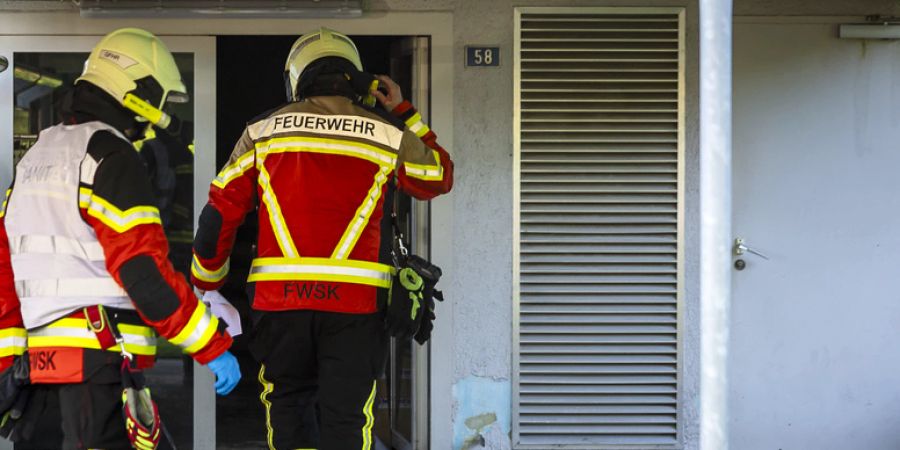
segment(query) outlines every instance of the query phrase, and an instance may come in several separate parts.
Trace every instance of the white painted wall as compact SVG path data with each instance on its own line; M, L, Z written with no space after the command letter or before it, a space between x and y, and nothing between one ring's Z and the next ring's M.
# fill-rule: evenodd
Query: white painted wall
M900 358L896 350L900 337L900 279L897 274L900 247L900 103L900 42L868 42L839 40L835 23L801 23L809 20L754 23L751 18L735 25L734 66L734 233L771 256L771 262L747 255L747 269L734 273L731 362L731 449L736 450L777 449L900 449Z

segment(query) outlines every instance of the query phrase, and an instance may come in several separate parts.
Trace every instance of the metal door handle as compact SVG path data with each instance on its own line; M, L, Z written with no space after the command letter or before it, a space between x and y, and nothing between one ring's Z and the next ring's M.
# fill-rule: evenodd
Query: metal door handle
M740 238L735 239L734 251L735 255L741 256L745 253L751 253L760 257L766 260L771 260L768 256L753 248L746 245L744 239Z

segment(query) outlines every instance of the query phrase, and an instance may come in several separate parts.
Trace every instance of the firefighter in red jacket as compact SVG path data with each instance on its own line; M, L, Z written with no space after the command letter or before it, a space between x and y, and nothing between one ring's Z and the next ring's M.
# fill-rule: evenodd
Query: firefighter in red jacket
M258 207L259 226L257 248L248 279L256 322L249 348L262 365L259 374L270 449L318 448L322 450L371 449L376 378L383 369L387 341L383 312L379 312L379 296L385 297L391 285L393 267L379 262L382 211L389 182L418 199L427 200L451 190L454 163L410 103L403 100L398 85L385 76L375 77L364 72L357 49L349 37L325 28L298 38L287 58L285 74L289 103L249 123L227 163L213 181L195 240L192 280L199 289L215 289L223 284L236 231L247 213ZM373 91L376 79L385 86L386 92ZM384 109L372 107L376 96ZM318 412L311 398L317 398Z
M167 258L167 243L148 175L132 142L141 138L151 123L166 129L178 121L162 111L168 102L186 101L187 93L172 55L157 37L141 29L125 28L107 34L91 52L82 75L63 102L63 123L45 129L17 166L14 182L6 194L0 229L0 369L5 369L26 352L30 360L31 402L27 405L26 418L40 415L50 394L59 397L65 448L154 448L159 439L159 420L148 424L157 431L149 435L138 418L127 415L137 407L150 407L147 398L129 398L140 405L126 404L123 418L123 380L154 364L157 333L215 372L219 394L228 393L240 378L236 360L228 351L232 341L224 326L195 295L183 276L175 272ZM12 437L27 438L26 426Z

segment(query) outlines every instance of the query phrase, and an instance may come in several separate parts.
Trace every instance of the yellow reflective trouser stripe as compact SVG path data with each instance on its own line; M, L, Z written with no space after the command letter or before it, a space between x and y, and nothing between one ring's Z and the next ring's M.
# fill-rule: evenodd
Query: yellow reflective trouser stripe
M122 233L136 226L144 224L161 224L158 208L151 206L136 206L123 211L119 209L104 199L98 196L93 194L91 190L87 188L79 188L79 206L87 209L87 214L98 219L103 223L117 232Z
M229 270L230 259L226 259L226 260L222 267L216 270L209 270L202 265L195 254L193 257L191 268L191 273L198 279L205 282L214 283L220 281L228 274Z
M299 255L276 198L273 190L270 184L270 178L264 164L260 163L258 168L259 174L258 181L263 190L263 202L266 207L272 229L283 255L294 258L298 257Z
M388 178L389 168L383 168L375 175L375 180L362 203L354 214L353 219L348 226L334 251L331 257L337 259L346 259L352 251L369 221L382 194L384 184L386 183Z
M376 391L376 382L373 381L373 385L372 390L363 408L363 413L366 418L366 422L362 429L362 435L363 441L362 450L370 450L372 445L372 430L374 422L373 408Z
M265 159L266 155L272 153L303 152L329 154L347 156L365 160L379 165L392 167L396 165L397 155L384 149L371 145L355 141L326 138L304 137L285 137L283 138L273 138L255 144L258 158L258 164Z
M407 175L411 177L428 181L440 181L443 177L443 168L440 162L440 155L436 150L432 150L433 157L436 162L434 165L418 164L407 162L404 163L404 167Z
M25 328L8 328L6 329L0 330L0 357L3 357L23 354L26 348L27 342L27 336Z
M94 332L89 329L87 320L76 318L63 318L45 326L27 332L27 344L28 348L47 347L71 347L95 349L102 349ZM125 342L126 351L140 355L156 355L156 332L151 328L146 326L126 324L119 324L118 328ZM113 346L104 350L116 352L120 351L119 347Z
M252 282L259 281L334 281L368 285L386 288L390 287L393 268L387 265L367 261L345 260L322 258L255 258L252 264L248 281Z
M266 417L267 437L268 449L275 450L273 441L274 435L274 430L271 424L271 403L268 399L268 395L272 393L274 389L274 384L267 381L264 376L265 369L265 365L262 363L258 376L258 380L262 386L263 390L259 397L265 409Z
M197 306L192 314L188 323L176 336L168 340L173 344L177 345L183 348L185 352L191 354L201 349L207 344L214 334L219 324L218 318L211 314L204 303L198 301Z

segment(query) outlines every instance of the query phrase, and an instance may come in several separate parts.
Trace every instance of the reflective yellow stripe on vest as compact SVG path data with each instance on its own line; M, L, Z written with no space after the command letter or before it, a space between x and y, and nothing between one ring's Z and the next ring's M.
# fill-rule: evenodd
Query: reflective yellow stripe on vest
M248 282L263 281L330 281L360 284L386 288L390 288L393 268L387 265L365 261L322 258L304 258L257 258L253 260Z
M48 325L28 331L27 344L29 348L48 347L72 347L94 349L101 349L100 344L94 332L90 330L86 319L68 317L56 321ZM156 344L157 340L155 331L147 326L124 324L119 324L118 328L125 342L126 350L134 354L151 356L156 354ZM116 352L121 351L117 345L104 350Z
M3 357L17 355L22 355L25 351L27 342L26 339L26 329L14 327L0 330L0 357Z

